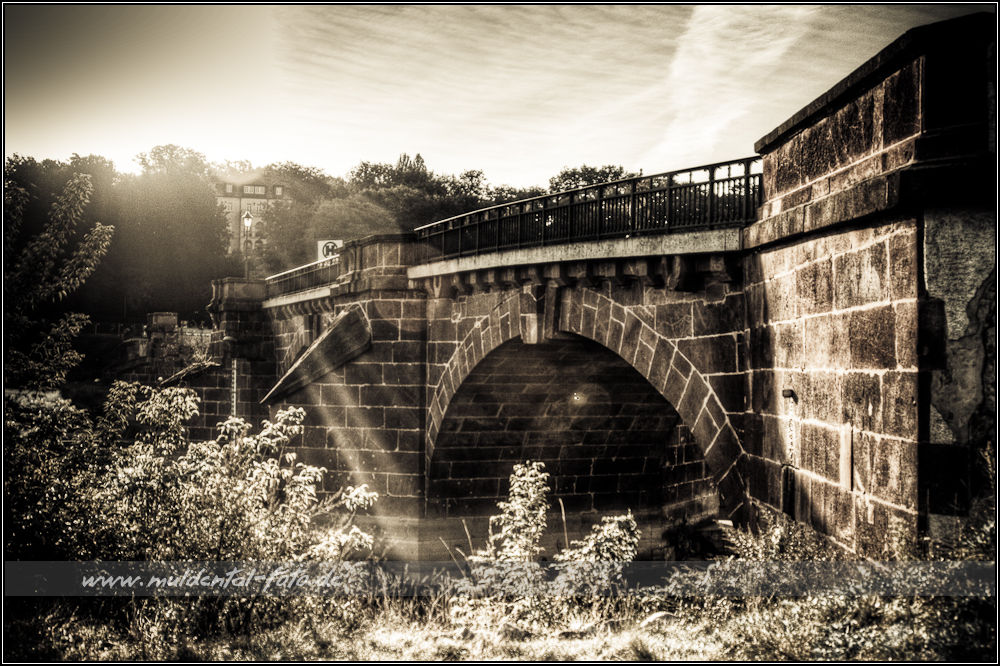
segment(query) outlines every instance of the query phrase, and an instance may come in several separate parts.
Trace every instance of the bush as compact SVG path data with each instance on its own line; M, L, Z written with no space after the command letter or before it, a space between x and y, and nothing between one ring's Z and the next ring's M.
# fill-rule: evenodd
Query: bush
M165 562L188 561L334 561L370 551L372 539L352 525L355 512L370 507L378 495L351 486L322 503L316 497L324 469L299 463L288 447L301 428L304 411L293 407L279 412L274 421L264 421L257 434L243 420L231 418L219 425L219 436L213 441L189 442L183 424L197 413L198 403L193 391L177 388L157 389L119 382L110 391L103 416L95 423L64 400L21 395L6 400L6 496L12 527L8 534L8 552L22 558ZM320 615L341 612L343 604L334 599L254 597L147 598L134 600L107 599L97 605L102 612L115 606L120 620L148 648L145 658L165 658L188 636L258 628L277 624L303 606ZM312 521L320 512L343 516L326 530L317 529Z
M583 608L593 609L598 597L618 581L622 564L635 558L640 533L630 512L627 516L604 517L600 525L593 526L591 533L554 556L559 572L554 581L548 581L542 567L535 559L542 551L539 544L546 526L548 478L543 462L528 462L513 466L508 500L497 504L502 512L490 518L490 533L485 548L472 553L466 560L469 574L456 585L451 607L451 620L465 627L498 629L507 637L521 637L553 630Z

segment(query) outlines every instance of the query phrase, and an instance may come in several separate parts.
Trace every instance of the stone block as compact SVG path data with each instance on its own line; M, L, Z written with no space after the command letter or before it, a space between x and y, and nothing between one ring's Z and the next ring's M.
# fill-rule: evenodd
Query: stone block
M710 414L703 408L690 429L696 441L703 450L709 450L707 455L711 454L711 447L717 436L720 430L719 425L714 422ZM720 475L726 470L713 467L713 463L719 463L719 457L717 455L709 460L710 468Z
M797 282L795 272L772 278L763 284L764 288L763 317L765 321L773 322L794 319L797 314ZM790 254L786 251L781 254Z
M770 320L770 314L767 304L765 289L763 283L754 283L746 286L744 290L745 298L745 307L747 325L750 329L768 324Z
M920 61L915 61L887 78L882 85L883 91L881 138L881 144L887 146L920 132Z
M880 369L896 367L895 348L895 317L892 306L884 306L852 311L850 315L848 336L850 347L851 367L858 369Z
M384 426L384 408L380 407L346 407L346 424L348 428L380 428Z
M645 377L649 375L650 368L654 358L654 349L640 341L637 345L634 358L632 360L633 365L639 373ZM652 330L647 327L644 327L644 330Z
M878 561L885 561L890 555L887 542L889 531L889 507L869 496L856 496L854 497L855 507L855 546L859 555Z
M840 483L840 464L841 442L840 429L809 423L801 423L800 427L799 448L799 464L802 468L810 471L828 480L832 483Z
M890 295L887 270L886 244L880 242L868 246L862 249L840 255L834 258L835 275L834 284L834 308L845 309L888 300Z
M656 342L656 346L653 355L647 376L648 380L653 387L659 390L663 387L667 376L675 349L674 345L663 338L659 338Z
M678 349L699 372L706 374L737 372L737 361L736 338L731 335L717 335L719 336L685 339L677 341Z
M883 413L882 432L892 436L913 440L917 439L918 374L914 372L888 372L883 376L882 387L882 401Z
M916 369L918 365L918 311L917 302L896 303L893 305L895 342L895 356L897 367L905 369Z
M339 384L311 384L296 392L291 394L287 397L288 403L304 407L316 405L329 406L333 407L343 405L358 405L359 387Z
M419 430L398 430L396 433L396 446L395 450L401 452L417 452L421 451L423 441L422 432Z
M802 366L804 358L803 322L797 321L783 324L776 324L772 326L772 335L774 354L774 366L784 368L797 368Z
M917 266L917 248L916 233L913 229L892 235L889 240L889 268L890 290L892 301L917 298L918 277Z
M624 333L624 324L612 319L609 324L606 345L608 348L616 351L620 349L622 340Z
M744 329L744 295L740 293L727 296L723 301L713 303L697 302L692 305L693 336L715 335Z
M625 360L631 362L634 357L642 326L641 320L630 310L625 315L625 324L620 347L613 350L618 352Z
M812 480L807 474L803 474L800 470L794 470L795 503L794 516L796 520L807 525L811 525L812 509Z
M833 369L850 367L850 352L848 328L849 316L842 314L828 314L809 318L804 321L804 336L803 359L805 367L816 368L826 368Z
M796 285L798 301L797 310L800 316L827 312L832 308L833 294L832 262L828 259L811 263L799 268L797 272Z
M419 388L414 386L396 386L375 385L371 386L362 386L360 390L360 404L364 406L383 406L387 407L416 405L420 403Z
M871 469L869 493L897 505L912 508L917 507L918 469L918 447L916 443L892 438L881 438L871 451Z
M750 357L750 369L769 369L773 367L774 361L774 345L771 326L762 326L749 329L748 336L748 342Z
M390 497L398 497L402 496L417 497L422 496L423 479L418 475L398 474L387 474L387 492Z
M855 507L854 496L849 492L838 486L830 485L825 488L826 495L824 508L826 517L827 532L848 549L853 548L855 536L855 518L854 511Z
M402 315L402 302L398 300L374 300L369 302L368 313L370 318L374 319L378 318L383 319L399 319Z
M654 326L657 332L668 338L680 338L693 336L693 326L692 303L688 302L681 303L670 303L654 306Z
M729 426L720 429L714 441L705 452L704 457L710 473L717 481L730 467L734 465L743 452L742 448L735 434Z
M845 419L858 429L876 433L881 432L882 422L882 410L880 378L876 375L859 372L850 372L843 376L843 388L842 399Z
M376 363L350 363L344 367L344 378L345 384L381 384L383 380L382 371L382 364Z
M795 389L799 397L797 409L801 417L805 419L813 419L831 424L840 424L843 419L842 390L842 376L834 372L816 371L802 373L800 381L796 382L800 385L800 389Z
M420 427L421 423L421 410L417 407L388 407L385 411L385 427L395 429L416 429Z
M693 372L687 383L687 385L679 402L676 406L677 411L685 421L693 426L701 410L703 404L709 392L709 388L702 378L700 374ZM701 445L707 446L710 442L705 442Z
M743 499L746 493L746 485L737 467L735 465L718 483L718 488L720 503L722 507L736 507Z

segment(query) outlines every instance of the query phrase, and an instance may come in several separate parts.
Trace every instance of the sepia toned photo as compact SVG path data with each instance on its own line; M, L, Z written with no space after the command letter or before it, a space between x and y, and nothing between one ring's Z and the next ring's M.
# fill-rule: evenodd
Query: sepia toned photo
M996 3L836 5L492 4L128 5L4 3L4 39L4 658L5 662L262 661L900 661L995 662L997 652L996 489L997 282Z

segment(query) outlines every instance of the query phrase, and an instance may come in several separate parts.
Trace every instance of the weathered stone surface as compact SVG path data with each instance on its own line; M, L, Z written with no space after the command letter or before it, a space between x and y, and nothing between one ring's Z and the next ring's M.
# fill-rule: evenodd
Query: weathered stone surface
M833 286L832 263L828 259L808 264L797 271L796 283L798 299L797 311L803 315L809 315L829 311L832 305Z
M716 373L737 372L736 351L736 339L731 335L716 336L678 340L677 347L699 372L712 374Z
M893 304L895 343L895 355L897 367L907 369L916 369L918 362L918 308L916 302L907 302Z
M319 336L263 398L261 402L270 402L299 389L325 375L361 354L370 347L373 334L368 322L360 311L355 308L341 313L324 333Z
M835 290L834 307L842 309L888 300L889 294L887 279L887 266L885 245L880 242L858 251L846 253L835 258Z
M843 386L843 402L845 419L857 428L871 432L880 432L882 423L881 387L878 375L854 372L844 375Z
M895 317L891 306L883 306L852 311L849 319L850 367L858 369L870 368L875 369L896 368L895 349Z
M889 257L889 272L891 297L893 301L917 298L918 289L917 254L916 231L910 231L892 235L888 241Z
M917 372L887 372L882 379L882 393L883 415L882 431L888 435L916 441L918 437L917 428L919 387Z

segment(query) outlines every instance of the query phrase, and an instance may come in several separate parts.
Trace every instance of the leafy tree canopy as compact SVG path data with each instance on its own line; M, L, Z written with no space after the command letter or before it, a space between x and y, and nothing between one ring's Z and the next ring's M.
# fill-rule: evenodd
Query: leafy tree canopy
M59 305L91 275L109 247L114 230L112 226L96 224L76 243L74 238L93 189L90 176L85 174L73 176L51 206L40 232L24 235L24 216L30 197L27 191L7 178L5 173L4 278L4 339L5 347L4 382L7 387L34 389L52 389L65 382L66 375L83 357L72 348L72 342L89 320L84 314L60 312Z
M641 173L628 172L623 166L607 165L600 167L593 167L585 164L575 168L565 168L549 180L549 192L554 193L606 182L638 177Z

